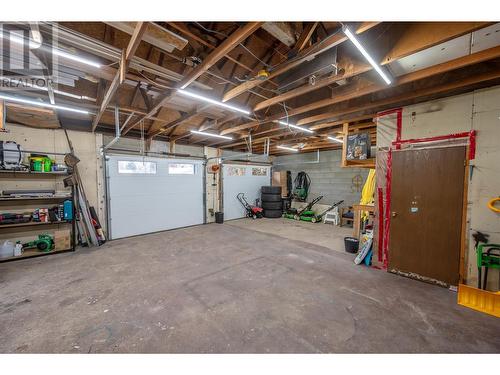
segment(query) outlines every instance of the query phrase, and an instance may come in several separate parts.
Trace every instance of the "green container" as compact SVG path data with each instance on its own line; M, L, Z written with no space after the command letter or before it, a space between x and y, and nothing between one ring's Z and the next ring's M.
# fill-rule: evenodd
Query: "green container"
M48 158L44 158L44 172L51 172L52 168L52 160Z
M46 158L40 157L32 157L30 158L31 162L31 166L32 171L41 172L43 171L44 159Z

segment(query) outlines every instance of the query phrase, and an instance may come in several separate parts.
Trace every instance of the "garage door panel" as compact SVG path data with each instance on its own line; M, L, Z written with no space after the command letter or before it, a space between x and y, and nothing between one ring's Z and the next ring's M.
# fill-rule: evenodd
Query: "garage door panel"
M203 164L198 160L171 159L157 158L142 158L120 155L108 156L107 164L108 178L108 190L110 225L110 234L112 239L201 224L204 222L203 187ZM120 160L127 161L150 162L156 163L156 173L119 173L118 164ZM169 164L194 164L194 174L190 175L186 174L180 175L169 174Z

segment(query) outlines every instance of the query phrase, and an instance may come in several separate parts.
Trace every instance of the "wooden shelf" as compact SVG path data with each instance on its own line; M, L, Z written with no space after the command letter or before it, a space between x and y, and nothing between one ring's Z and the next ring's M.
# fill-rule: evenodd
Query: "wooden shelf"
M24 250L22 255L18 256L14 256L5 258L0 258L0 263L5 262L23 259L49 255L57 253L60 253L73 251L73 249L69 248L70 249L54 250L47 252L42 252L37 249L30 249Z
M72 199L72 195L63 195L65 196L59 195L60 196L55 195L57 196L34 197L10 197L0 196L0 201L13 201L34 200L48 200L67 199Z
M66 171L55 171L47 172L29 171L9 170L0 170L0 177L3 175L13 175L11 174L18 175L25 175L44 176L42 175L49 176L53 176L58 175L67 176L71 175Z
M347 168L366 168L375 169L375 158L369 158L371 159L361 160L348 160L346 159L343 164L342 167Z
M67 224L71 224L71 221L58 221L54 222L30 222L22 223L8 224L0 225L0 229L6 228L27 227L31 226L48 225L56 225Z
M8 224L0 225L0 230L3 237L10 237L11 241L16 242L15 238L22 238L26 236L20 236L20 232L41 232L45 230L51 231L55 229L67 229L68 223L71 227L70 232L70 244L69 248L61 250L54 250L47 252L42 252L35 248L25 250L21 256L13 256L6 258L0 258L0 262L5 262L49 255L71 251L75 251L75 247L77 242L76 236L75 203L75 187L71 185L70 192L66 190L58 191L53 195L47 194L48 195L18 196L0 195L0 205L1 209L12 206L21 209L21 207L59 204L64 200L71 200L72 206L73 220L69 221L41 222L29 222ZM44 177L53 179L59 177L71 176L73 170L44 172L25 170L0 170L0 179L18 179L20 183L15 186L19 186L30 180L34 181ZM25 153L56 154L52 153L29 151L24 151Z

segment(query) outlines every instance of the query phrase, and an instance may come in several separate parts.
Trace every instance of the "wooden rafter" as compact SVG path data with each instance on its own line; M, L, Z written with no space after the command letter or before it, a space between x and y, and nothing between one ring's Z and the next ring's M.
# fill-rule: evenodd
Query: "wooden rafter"
M174 22L169 22L168 25L169 25L182 33L188 37L194 40L208 48L213 50L217 48L216 46L206 41L202 38L198 36L191 31L184 25L182 23ZM237 65L250 72L252 69L239 61L235 58L228 54L224 56Z
M410 24L407 30L401 35L396 44L386 55L379 64L384 65L425 49L471 32L488 25L486 22L469 22L431 23L414 23ZM313 86L308 84L261 102L254 107L255 112L270 106L313 91L337 81L333 76L318 82ZM357 63L353 65L346 62L341 61L339 65L340 69L349 67L345 74L346 78L358 75L372 69L369 65Z
M307 44L311 38L319 22L311 22L306 24L299 38L294 46L290 52L290 55L294 56L295 55L304 49Z
M247 91L260 85L269 80L282 74L303 63L307 58L323 52L343 42L348 39L341 33L336 33L315 44L312 46L301 51L294 59L285 61L273 70L266 79L252 80L247 81L232 89L225 93L223 97L224 102L238 96ZM356 29L356 33L360 33L369 29L365 24L363 24ZM370 27L374 26L377 23L370 23Z
M223 57L237 45L248 37L261 26L262 22L249 22L235 31L207 56L204 61L195 68L180 81L176 86L177 88L182 89L186 87L193 82ZM162 106L175 95L175 90L168 90L162 94L157 102L145 116L124 129L122 134L125 134L138 124L142 120L154 116Z
M345 88L342 92L332 98L323 99L288 111L288 116L293 116L308 112L359 97L377 92L439 74L495 58L500 57L500 47L493 47L493 48L460 58L456 59L398 77L390 87L382 83L364 82L359 82L354 86ZM258 126L261 123L279 120L287 116L281 113L259 121L253 121L225 130L220 134L228 134ZM327 115L321 114L309 117L307 120L303 119L297 121L297 125L303 125L317 121L328 119Z
M94 131L98 125L101 118L118 88L122 84L125 79L129 64L139 45L142 37L147 27L148 22L138 22L135 28L127 47L123 53L122 60L120 64L120 69L118 69L113 80L112 81L103 97L102 103L101 103L92 125L92 131Z

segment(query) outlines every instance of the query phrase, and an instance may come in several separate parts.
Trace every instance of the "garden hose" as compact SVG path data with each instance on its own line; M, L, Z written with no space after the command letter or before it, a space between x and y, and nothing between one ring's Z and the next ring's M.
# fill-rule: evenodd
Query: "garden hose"
M495 204L496 202L500 202L500 197L495 197L497 198L492 198L488 203L488 208L492 210L493 212L500 213L500 208L496 207Z

